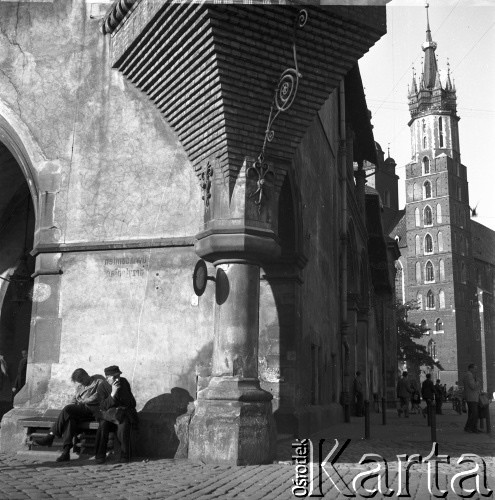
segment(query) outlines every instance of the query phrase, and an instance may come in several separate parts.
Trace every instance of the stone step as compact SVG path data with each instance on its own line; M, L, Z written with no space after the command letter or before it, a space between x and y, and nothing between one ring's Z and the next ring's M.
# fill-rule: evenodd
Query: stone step
M28 458L34 460L49 462L55 462L57 458L62 452L61 448L36 447L31 450L22 450L17 452L17 457ZM75 453L71 452L70 455L71 460L88 459L89 455L79 455Z

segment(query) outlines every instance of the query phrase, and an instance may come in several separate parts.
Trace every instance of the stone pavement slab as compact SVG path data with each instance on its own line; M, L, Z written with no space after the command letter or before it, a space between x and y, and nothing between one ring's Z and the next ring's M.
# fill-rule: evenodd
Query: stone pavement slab
M24 456L0 454L0 500L27 499L123 499L243 499L293 499L292 488L297 473L292 460L292 438L279 443L278 456L280 462L271 465L242 467L196 463L185 460L136 460L128 464L107 463L103 465L96 465L93 460L81 459L62 464L32 460ZM364 441L364 419L352 418L351 423L334 425L323 431L310 436L314 445L313 464L309 466L314 473L315 479L313 495L321 492L318 486L318 473L322 472L321 494L330 499L346 498L337 490L336 485L345 490L344 483L351 488L357 475L377 466L377 461L362 465L358 463L364 454L374 453L386 460L388 475L388 486L395 490L390 498L397 498L400 486L405 494L404 476L405 470L398 461L397 454L421 454L424 459L432 450L429 430L422 416L413 415L408 419L398 419L396 412L388 412L386 426L381 425L381 414L372 414L371 438ZM455 474L473 467L473 464L457 464L458 458L464 453L475 453L485 460L487 471L486 483L489 488L495 489L495 437L485 434L467 434L462 431L466 416L447 411L438 417L438 455L450 454L450 464L438 464L438 486L447 490L447 499L460 498L449 486ZM432 498L428 488L428 477L435 477L429 472L427 462L410 467L409 498L419 499ZM337 438L340 446L349 438L349 443L335 464L335 469L325 466L334 484L318 465L318 445L321 438L323 459L331 451ZM377 486L376 477L363 484L369 489ZM358 498L364 498L367 494L357 482ZM473 479L465 483L465 488L475 484ZM345 483L340 482L335 470L339 473ZM484 498L476 493L472 498ZM380 493L374 498L384 498Z

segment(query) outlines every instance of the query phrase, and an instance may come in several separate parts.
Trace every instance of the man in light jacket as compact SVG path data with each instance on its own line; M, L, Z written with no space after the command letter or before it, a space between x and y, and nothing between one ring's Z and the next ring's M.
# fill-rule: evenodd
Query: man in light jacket
M477 380L477 369L476 364L472 363L468 365L468 370L463 378L464 394L464 398L467 403L468 409L468 417L464 428L465 432L476 433L482 432L478 430L477 425L479 413L478 412L478 406L480 391L480 384Z

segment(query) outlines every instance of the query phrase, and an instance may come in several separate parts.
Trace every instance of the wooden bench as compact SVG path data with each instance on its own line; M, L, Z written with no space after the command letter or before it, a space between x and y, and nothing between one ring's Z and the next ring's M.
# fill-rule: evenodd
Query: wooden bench
M56 422L61 410L55 409L48 409L42 416L26 418L20 420L21 424L26 430L26 437L25 442L29 450L48 451L58 451L62 446L62 438L55 437L52 447L44 446L39 446L34 443L33 440L45 437L54 423ZM74 440L74 451L79 454L95 454L95 444L96 434L99 427L98 421L88 421L79 422L78 428L78 432ZM109 450L113 449L114 434L110 433L108 445Z

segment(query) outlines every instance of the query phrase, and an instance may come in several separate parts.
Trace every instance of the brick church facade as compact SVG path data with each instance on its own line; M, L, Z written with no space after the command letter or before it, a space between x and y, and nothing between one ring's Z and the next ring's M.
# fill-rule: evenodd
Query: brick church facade
M448 388L461 379L469 363L476 363L483 380L483 388L491 394L495 389L494 287L495 283L495 232L473 220L474 213L470 207L468 184L468 168L461 163L456 90L448 70L445 81L441 81L435 54L437 45L433 40L427 18L426 40L422 46L424 53L424 66L418 80L414 74L408 95L409 100L411 143L411 160L405 167L406 202L405 209L399 212L396 204L390 219L389 234L397 240L402 255L398 262L396 288L398 297L402 302L415 301L418 307L409 312L408 319L429 329L424 341L432 357L440 363L443 370L434 369L433 378L439 378ZM389 176L381 189L383 198L387 189L394 193L393 178ZM384 160L394 168L393 159Z

